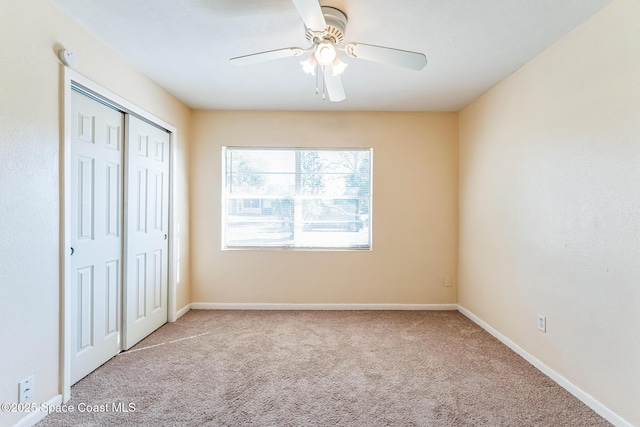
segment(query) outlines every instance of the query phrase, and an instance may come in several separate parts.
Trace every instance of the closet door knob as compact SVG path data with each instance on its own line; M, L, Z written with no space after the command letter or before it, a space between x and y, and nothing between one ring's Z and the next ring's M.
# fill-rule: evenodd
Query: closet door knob
M164 240L167 240L168 237L167 234L164 234Z
M73 255L75 251L76 250L72 247L70 247L70 255Z

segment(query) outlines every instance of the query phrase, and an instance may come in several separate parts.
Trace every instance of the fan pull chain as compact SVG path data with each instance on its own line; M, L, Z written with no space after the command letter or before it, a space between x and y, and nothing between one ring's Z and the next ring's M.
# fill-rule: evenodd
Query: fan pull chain
M322 69L322 99L323 101L326 100L326 85L324 77L325 70L325 66L323 64Z
M322 94L322 100L326 100L326 85L324 77L324 73L326 72L325 66L317 65L316 66L315 79L316 77L316 86L315 91L316 95ZM320 87L320 80L322 83L322 87Z

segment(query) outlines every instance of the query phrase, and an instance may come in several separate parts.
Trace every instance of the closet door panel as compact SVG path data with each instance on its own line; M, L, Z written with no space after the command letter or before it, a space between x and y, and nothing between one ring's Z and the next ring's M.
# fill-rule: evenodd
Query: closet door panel
M126 263L127 281L125 299L124 348L128 349L162 325L167 322L168 251L169 175L169 151L170 137L169 133L133 116L127 116L127 193L125 197L128 212L125 243L127 256Z
M118 353L121 349L120 335L122 266L122 201L123 197L122 180L124 114L78 92L71 90L71 193L70 232L72 253L70 257L71 323L71 382L75 383Z

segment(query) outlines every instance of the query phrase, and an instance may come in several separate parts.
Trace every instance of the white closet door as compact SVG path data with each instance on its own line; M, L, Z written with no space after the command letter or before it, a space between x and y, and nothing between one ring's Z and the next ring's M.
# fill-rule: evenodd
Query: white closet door
M71 383L75 383L115 355L121 350L120 336L122 257L122 163L124 114L72 90L71 95L72 126L71 133L71 252L70 260L71 276Z
M169 179L169 133L127 114L127 138L126 149L127 163L125 199L127 215L125 227L125 251L126 255L125 270L126 283L124 327L124 349L128 349L159 327L167 322L168 247Z

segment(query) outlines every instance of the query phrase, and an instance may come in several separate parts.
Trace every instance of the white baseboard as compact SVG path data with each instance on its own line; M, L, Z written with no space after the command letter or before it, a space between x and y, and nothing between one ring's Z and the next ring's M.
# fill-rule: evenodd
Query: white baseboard
M52 398L46 402L42 404L37 404L38 410L31 412L26 416L17 422L13 427L30 427L34 425L43 419L48 415L47 408L62 405L62 401L63 399L62 395L57 395Z
M190 310L192 309L191 304L189 304L177 311L176 316L176 320L183 316L185 314Z
M608 421L618 427L633 427L631 424L602 404L590 395L575 385L558 373L519 346L468 310L462 306L458 305L458 310L464 315L484 329L504 344L526 360L543 373Z
M261 303L209 303L195 302L190 305L191 309L218 310L458 310L458 304L283 304Z

